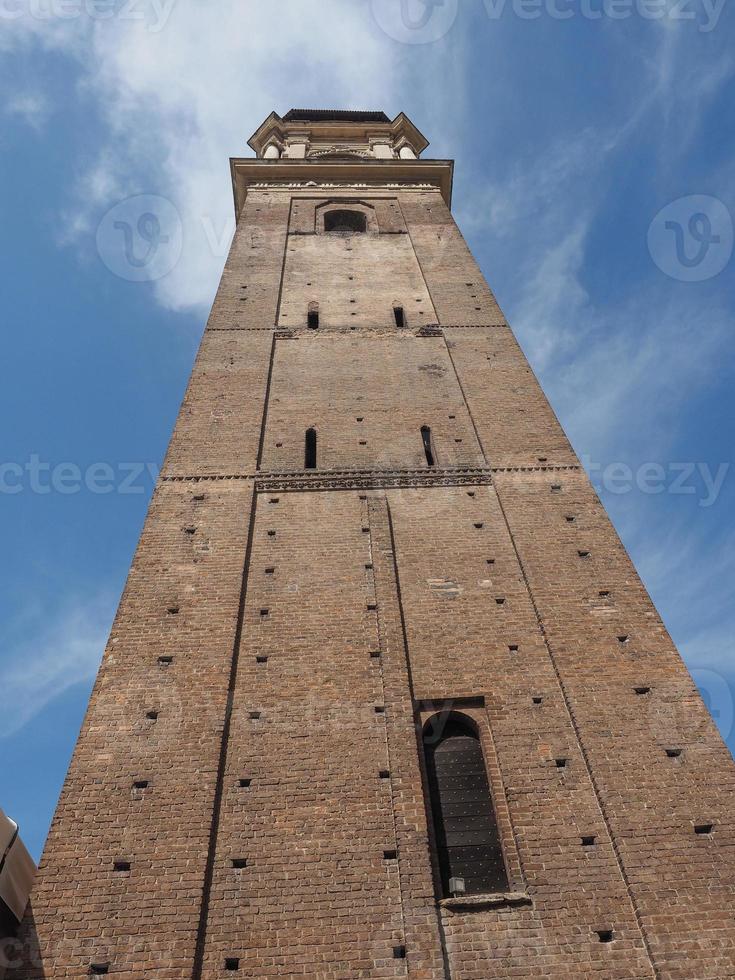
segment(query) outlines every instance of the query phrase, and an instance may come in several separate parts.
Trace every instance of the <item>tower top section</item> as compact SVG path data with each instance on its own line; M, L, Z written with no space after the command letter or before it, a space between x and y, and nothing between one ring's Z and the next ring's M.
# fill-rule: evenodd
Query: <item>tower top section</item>
M274 112L263 122L248 143L260 159L298 159L348 157L385 160L396 159L417 159L429 143L405 114L400 113L392 122L383 111L340 110L330 109L291 109L283 118Z
M233 158L231 164L235 209L238 219L250 187L270 185L283 188L334 187L393 187L404 185L418 187L433 186L439 188L447 204L451 205L453 161L420 159L429 142L407 116L402 112L392 120L382 111L295 108L281 116L273 111L249 140L249 145L256 154L255 158Z

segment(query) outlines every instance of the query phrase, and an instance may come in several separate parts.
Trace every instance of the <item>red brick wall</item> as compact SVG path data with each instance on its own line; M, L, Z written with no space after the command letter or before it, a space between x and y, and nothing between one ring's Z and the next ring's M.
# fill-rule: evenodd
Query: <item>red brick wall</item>
M377 341L365 333L308 332L291 341L277 342L263 457L264 468L279 472L303 468L305 431L313 425L318 429L319 466L329 469L379 469L427 467L420 427L430 424L438 466L478 466L483 462L469 413L459 390L443 338L416 338L411 330L403 333L394 330Z
M314 187L251 191L240 222L44 854L16 978L82 978L96 962L128 980L221 978L230 957L245 977L290 977L557 978L721 980L734 976L732 760L438 191ZM447 702L465 706L480 732L513 892L468 908L438 899L417 726ZM350 197L375 210L370 235L347 238L319 234L319 206ZM319 430L319 468L304 474L304 432ZM427 469L420 426L431 425L438 467ZM407 309L408 327L397 329L391 307L399 300ZM307 330L305 311L319 303L320 330ZM695 836L694 824L714 823L713 836Z
M279 321L283 327L302 327L305 323L309 303L318 303L321 327L339 326L392 329L395 325L394 306L402 306L407 325L417 327L437 322L437 317L411 241L407 234L397 199L371 198L374 209L373 229L364 235L326 235L319 232L318 207L328 205L328 199L302 201L296 219L292 216L291 233L286 253Z
M247 483L162 483L156 491L47 842L22 939L31 963L18 976L78 979L88 975L90 963L113 962L115 975L189 978L198 923L237 613L252 487ZM130 872L115 872L114 863L129 860ZM133 783L148 780L148 789L134 790ZM151 710L159 713L155 721L146 716ZM170 664L159 663L160 657L173 658Z

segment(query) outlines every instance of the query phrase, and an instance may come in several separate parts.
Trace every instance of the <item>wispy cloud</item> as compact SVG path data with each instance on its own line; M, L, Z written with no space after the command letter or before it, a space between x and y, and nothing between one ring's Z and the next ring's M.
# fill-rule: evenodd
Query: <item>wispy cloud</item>
M38 607L26 607L11 624L6 624L0 643L2 658L0 662L0 688L3 698L3 710L0 714L0 738L8 737L21 729L32 720L53 700L74 686L94 677L102 657L114 612L114 601L101 595L93 600L71 600L50 620L45 609Z
M643 451L664 453L677 436L670 424L671 411L709 383L730 353L732 326L725 298L715 283L706 293L663 278L652 262L636 272L639 280L620 290L605 289L598 274L592 287L590 241L610 217L608 210L616 168L625 173L627 155L646 129L656 128L658 153L670 162L685 152L696 131L687 125L671 132L667 123L672 107L675 118L699 119L733 74L733 56L680 25L666 21L647 34L639 62L641 96L635 110L575 132L561 131L553 144L515 163L503 179L485 178L460 215L460 223L476 236L502 270L502 301L516 332L579 449L602 459ZM721 167L711 180L725 192L732 182ZM613 47L629 40L627 31L609 30ZM647 223L638 221L628 227L642 240ZM710 58L691 49L709 42ZM666 192L668 174L661 173L656 186ZM639 251L643 243L637 239L628 247ZM671 188L672 198L683 191Z
M732 606L732 583L735 578L735 534L726 535L717 548L703 547L702 535L689 522L677 521L665 527L659 525L649 531L648 540L639 560L641 574L655 592L666 596L669 607L683 611L677 627L680 631L682 649L690 665L724 670L731 676L735 676L735 612Z
M732 76L732 57L718 39L705 40L675 26L646 34L639 61L638 99L633 107L577 132L561 130L553 143L523 160L516 155L504 176L486 178L459 218L495 268L507 314L578 451L598 463L675 460L685 443L693 463L701 452L682 431L692 420L692 406L733 362L731 305L724 284L713 280L700 288L666 279L649 259L644 247L646 226L663 202L699 190L732 199L732 161L715 160L700 174L701 187L680 186L681 172L695 172L680 164L694 143L701 122ZM735 618L730 594L734 571L732 537L721 533L725 495L707 512L690 496L645 497L634 491L625 497L608 498L617 526L698 682L702 684L726 738L732 734ZM607 282L600 245L610 220L610 199L626 204L614 182L616 172L627 177L629 155L644 145L653 146L650 196L642 195L640 178L631 189L652 206L647 221L630 208L628 253L646 257L627 282ZM613 49L630 38L610 25ZM619 262L611 261L611 275L619 275Z
M707 306L699 296L683 295L683 291L650 287L634 293L618 305L608 309L588 308L589 321L580 332L580 349L573 358L554 364L548 372L549 385L558 409L577 445L595 453L598 462L614 459L662 459L670 453L679 433L672 423L699 392L704 390L729 356L732 339L732 320L716 301Z
M714 717L724 738L732 743L735 718L735 611L732 604L732 582L735 575L735 539L731 533L723 537L717 532L715 541L707 541L700 528L682 520L666 525L658 519L638 529L635 549L639 570L653 595L661 597L665 604L666 619L680 650Z
M4 112L9 116L19 118L34 129L40 131L49 116L49 104L47 98L39 92L16 93L5 100L3 107Z

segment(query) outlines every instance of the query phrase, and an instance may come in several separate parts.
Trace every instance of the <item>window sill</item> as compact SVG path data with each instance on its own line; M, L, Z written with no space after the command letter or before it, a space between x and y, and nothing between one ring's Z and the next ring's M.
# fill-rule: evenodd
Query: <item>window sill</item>
M528 906L533 905L530 896L524 892L508 892L506 893L495 893L446 898L440 901L440 907L445 908L450 911L471 911L492 908Z

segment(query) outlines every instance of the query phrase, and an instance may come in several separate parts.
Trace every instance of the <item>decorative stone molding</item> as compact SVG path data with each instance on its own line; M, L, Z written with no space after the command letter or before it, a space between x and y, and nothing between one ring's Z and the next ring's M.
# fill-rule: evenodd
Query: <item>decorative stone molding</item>
M393 182L375 183L359 182L310 180L308 181L265 181L255 182L250 185L251 189L264 190L298 190L302 189L307 190L340 190L345 188L353 192L355 188L368 189L372 196L376 191L391 194L398 190L423 192L434 188L433 183L405 183Z
M213 475L203 474L201 475L162 475L160 478L162 482L175 483L183 483L190 482L194 483L207 482L226 482L249 481L254 479L254 474L231 474L225 475L217 474Z
M581 471L583 467L579 464L561 464L557 465L551 464L538 464L536 465L523 465L503 467L491 467L491 472L496 473L531 472L558 471Z
M490 485L492 481L491 470L485 467L427 470L375 470L359 471L355 470L270 473L256 475L256 490L260 492L327 490L376 489L465 486L470 485Z
M435 469L395 470L357 470L266 472L231 474L187 475L162 475L161 480L168 482L182 482L255 480L257 492L326 490L377 489L493 485L493 473L531 472L582 471L581 465L568 464L556 465L540 464L533 466L497 467L466 467Z
M372 154L352 148L335 146L327 149L317 150L310 150L307 154L307 159L333 158L343 158L372 159Z

